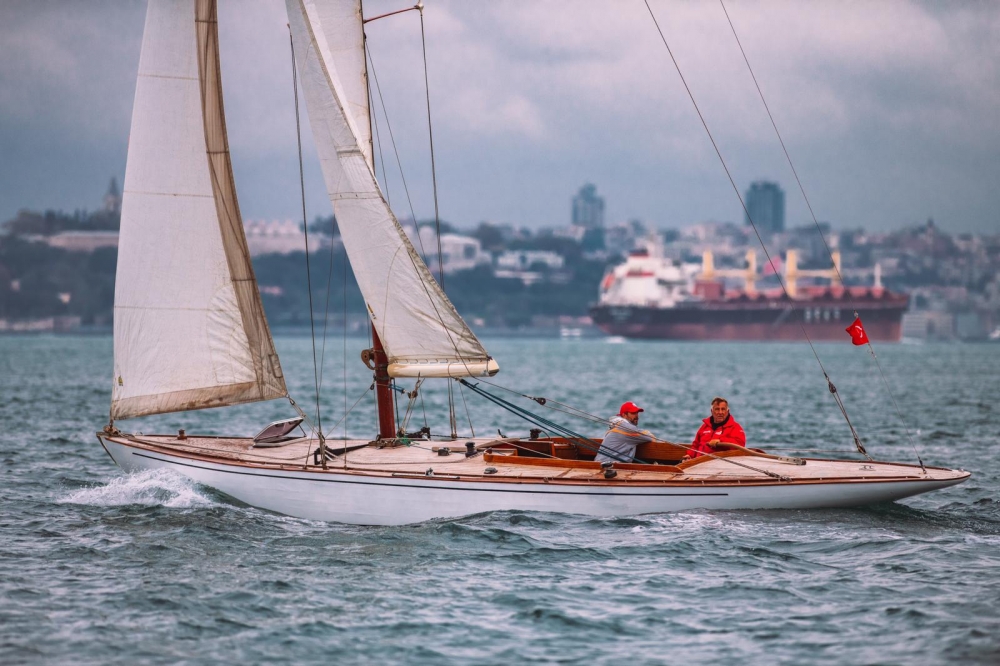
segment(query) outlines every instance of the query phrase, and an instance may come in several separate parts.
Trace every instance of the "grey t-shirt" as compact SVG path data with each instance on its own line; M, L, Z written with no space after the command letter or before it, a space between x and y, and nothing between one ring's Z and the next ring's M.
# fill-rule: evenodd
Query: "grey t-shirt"
M625 460L629 462L633 461L636 448L638 444L651 441L656 438L649 432L640 429L621 416L614 416L610 421L611 427L606 434L595 460L600 462Z

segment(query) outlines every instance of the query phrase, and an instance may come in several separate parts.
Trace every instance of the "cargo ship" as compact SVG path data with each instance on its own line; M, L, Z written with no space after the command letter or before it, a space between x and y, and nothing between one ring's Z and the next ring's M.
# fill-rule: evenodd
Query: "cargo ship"
M843 286L840 281L840 253L832 252L834 268L822 270L799 270L795 249L786 251L783 274L784 290L779 287L759 290L756 285L766 277L757 271L756 252L749 250L744 269L715 269L712 251L704 252L701 264L676 262L663 256L657 243L649 243L644 248L632 251L624 263L608 269L601 281L599 302L590 309L593 322L606 334L630 338L688 340L804 341L806 335L813 341L844 341L848 339L845 329L853 321L855 310L861 315L869 340L895 343L901 339L901 321L909 302L909 295L888 291L881 285L880 268L875 266L873 286ZM743 282L742 288L727 288L725 278L737 278ZM799 279L820 279L828 284L799 284Z

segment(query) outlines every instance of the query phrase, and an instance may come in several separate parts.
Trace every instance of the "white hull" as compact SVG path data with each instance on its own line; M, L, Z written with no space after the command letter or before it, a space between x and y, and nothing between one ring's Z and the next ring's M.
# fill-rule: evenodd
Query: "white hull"
M170 469L250 505L282 514L313 520L370 525L398 525L500 510L554 512L601 516L623 516L700 509L803 509L847 507L892 501L961 483L970 475L956 471L946 478L877 479L869 481L770 482L750 484L664 483L653 486L604 483L583 484L530 481L468 480L442 475L427 477L414 473L388 475L349 470L303 469L299 471L208 460L140 446L101 436L102 444L117 464L127 472L155 469Z

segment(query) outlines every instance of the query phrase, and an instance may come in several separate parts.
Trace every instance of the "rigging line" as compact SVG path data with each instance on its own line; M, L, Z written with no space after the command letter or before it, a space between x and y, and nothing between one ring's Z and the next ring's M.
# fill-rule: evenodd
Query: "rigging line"
M395 389L395 380L390 380L391 383L393 403L395 424L397 436L401 431L401 429L399 417L400 417L398 405L398 393Z
M416 218L412 202L401 164L400 158L385 106L372 56L365 40L365 47L372 77L375 83L375 89L379 96L379 100L382 108L390 138L396 158L397 164L400 174L414 226L420 251L419 259L427 266L427 254L423 244ZM437 304L431 294L430 288L421 279L421 285L436 316L437 321L441 324L442 328L447 334L452 347L455 351L456 357L468 369L467 363L461 353L451 331L446 325ZM416 271L420 273L413 256L411 257L408 250L408 255ZM448 304L452 306L452 312L458 319L462 319L449 300ZM439 285L442 295L448 300L443 288L443 282ZM428 272L433 280L433 275L428 268ZM440 242L440 235L438 232L438 239ZM416 252L415 248L410 247Z
M805 202L828 253L832 257L832 251L820 226L816 215L795 167L781 135L753 70L723 0L719 0L734 36L771 123ZM838 266L834 263L834 268L840 282L843 286L844 282ZM854 307L854 302L849 291L845 289L849 299Z
M345 248L342 273L342 297L343 319L343 365L342 372L345 416L347 412L347 333L348 325L347 316L348 312L347 293L348 267L348 259ZM347 438L347 423L345 418L344 429L344 437Z
M434 189L435 212L438 247L438 259L440 284L437 285L447 305L451 306L451 313L461 321L461 317L448 298L444 290L443 269L441 258L442 253L440 245L440 220L438 210L438 202L433 150L433 139L431 130L430 119L429 87L428 82L426 56L426 44L423 20L423 2L419 2L411 8L420 11L421 23L422 47L424 59L425 89L427 96L428 125L429 129ZM433 275L427 267L427 254L422 242L412 202L402 169L397 147L391 127L371 53L365 37L364 46L371 72L383 111L400 174L420 248L420 254L418 258L422 260L425 268L433 280ZM451 331L446 325L437 304L431 294L431 290L421 281L425 292L439 322L446 333L459 361L469 370L466 360L462 355ZM411 261L419 275L421 271L411 255ZM378 16L369 20L375 20L384 16ZM479 344L480 349L485 353L485 349ZM393 220L399 225L393 214ZM468 376L474 376L470 371ZM393 15L402 11L389 14ZM491 358L487 355L487 361Z
M373 21L385 18L422 8L422 2L418 2L418 4L411 7L386 13L362 20L362 24L366 24Z
M398 150L387 112L374 64L374 62L366 41L365 46L372 76L386 123L401 179L417 238L418 243L420 247L421 258L426 264L426 253L419 232L419 227L403 170Z
M316 397L317 429L324 470L327 466L325 441L322 430L322 423L320 407L320 388L319 371L317 363L314 316L311 283L311 273L305 195L304 176L301 137L301 127L298 97L297 70L295 61L294 42L291 31L289 26L289 35L292 60L293 88L295 107L301 197L306 264L308 300L309 304L310 323Z
M774 118L750 63L747 55L723 0L719 0L730 27L772 126L775 132L787 161L826 250L832 259L833 253L816 215L778 128ZM869 339L867 344L869 351L879 370L884 385L893 403L898 418L903 426L912 449L923 469L923 464L912 438L909 427L900 410L875 353L873 345ZM839 266L834 262L833 267L853 309L855 317L859 317L857 305L850 291L846 286Z
M470 428L471 436L475 439L475 433L473 425L471 420L471 416L464 394L464 390L461 384L459 384L459 392L462 398Z
M347 411L344 415L331 429L332 431L338 428L342 422L345 422L349 413L356 407L369 391L374 392L374 383L373 383L363 391L361 395L357 398L352 406ZM321 455L325 455L326 449L325 445L321 445ZM324 469L326 469L326 461L324 457ZM345 437L344 442L350 441ZM310 452L307 456L307 462L308 460L308 455L312 455ZM321 440L321 444L325 441Z
M420 402L423 418L423 423L424 427L428 427L427 415L422 393L419 393Z
M449 407L449 421L451 429L451 433L452 439L457 439L457 418L454 397L453 386L451 382L447 382L447 392Z
M468 387L474 392L531 423L557 432L587 449L599 454L603 448L599 445L595 446L594 441L546 418L533 413L499 397L495 396L463 379L459 378L456 380ZM645 462L634 458L630 460L620 457L616 451L604 450L605 455L620 462Z
M750 65L750 60L747 56L742 43L727 9L724 0L719 0L719 4L722 5L722 10L725 15L737 44L740 48L740 52L743 56L743 60L746 64L754 85L757 89L757 94L760 95L760 100L763 105L769 119L780 144L783 152L797 184L811 216L825 248L831 259L833 258L833 253L822 229L807 195L806 190L792 161L792 157L789 153L784 141L781 137L781 132L778 131L778 124L774 121L774 117L771 113L771 108L767 105L767 101L764 97L764 92L757 81L757 77ZM875 354L875 349L872 344L870 339L868 342L868 350L874 359L886 391L889 395L893 407L896 411L896 415L902 425L914 454L920 463L922 469L925 463L921 460L916 446L913 442L913 438L910 433L910 429L906 422L901 411L896 403L896 397L889 386L889 382L882 371L882 365ZM854 316L858 318L858 307L850 291L845 284L844 291L854 311ZM833 268L841 285L844 285L844 276L840 274L840 266L834 263Z
M418 377L415 383L413 390L407 393L409 399L408 402L405 415L404 415L400 429L405 433L408 427L409 421L412 416L415 405L420 392L420 388L424 380L422 377Z
M730 183L761 246L769 265L773 265L771 257L756 225L737 186L725 160L714 138L687 82L656 18L649 4L649 0L643 0L673 64L719 159ZM836 395L836 391L828 374L802 321L798 321L799 326L827 381L830 392ZM856 446L860 452L868 456L853 425L848 419L848 423ZM784 281L780 275L774 274L787 300L792 301ZM838 397L837 402L846 418L846 411Z
M425 85L425 93L430 154L432 177L432 186L434 206L436 242L437 246L438 279L441 290L446 296L441 235L441 227L434 147L429 89L428 63L427 58L423 8L423 3L419 2L414 6L418 11L420 18L421 38ZM454 396L450 382L448 392L450 416L453 436L457 435L457 426L455 413ZM452 338L450 330L448 331L449 337L456 352L456 355L470 374L467 362L460 354L457 345Z
M372 106L370 109L370 123L374 129L375 143L378 149L379 161L382 167L383 179L383 186L385 190L386 202L391 206L391 198L386 171L386 167L381 145L378 126L377 110ZM371 82L370 77L366 77L369 105L371 106L372 95ZM367 35L364 33L365 49L367 54ZM374 69L372 64L369 69ZM383 113L385 113L384 105L383 107Z
M390 138L392 144L412 219L414 223L414 228L420 248L420 255L418 259L422 260L426 268L426 251L423 244L408 188L402 168L397 146L391 128L381 91L370 50L365 41L365 47L370 65L372 75L382 108ZM461 354L449 328L444 324L444 320L431 294L431 291L422 279L421 284L431 306L435 313L437 319L446 333L458 359L467 367L465 360ZM407 253L416 271L421 273L409 251ZM461 318L452 306L453 314L460 319ZM430 278L434 279L432 273ZM442 294L444 294L442 286Z
M443 292L445 289L442 245L441 240L441 232L435 162L433 135L432 128L427 59L423 9L422 2L416 5L419 12L420 20L426 101L432 178L432 183L435 217L435 225L437 240L438 266L438 279Z
M887 392L893 404L899 418L903 426L908 440L914 453L922 469L926 474L926 469L914 443L909 426L903 418L897 403L895 397L889 387L889 385L870 341L868 345L870 353L878 368Z
M712 453L705 452L700 455L707 456L713 459L727 462L736 466L760 473L773 478L783 481L789 481L792 480L788 477L769 470L759 468L743 463L738 462L727 457L723 457Z
M348 423L347 418L349 411L347 404L348 399L347 388L347 326L348 328L347 316L348 310L347 297L348 260L345 247L343 263L342 280L343 318L343 366L342 370L343 380L344 412L343 424L344 432L344 440L347 441L348 435ZM344 457L344 466L346 469L346 454Z
M606 425L610 425L610 420L584 411L569 405L560 402L550 398L527 395L520 392L489 381L483 378L476 378L481 382L510 393L533 401L547 408L564 413L568 415ZM559 409L555 407L551 407L548 403L553 403L566 409Z
M319 375L318 384L320 389L322 388L325 363L325 352L329 319L330 305L330 301L332 289L332 277L334 265L334 245L332 241L332 226L331 228L331 238L328 277L326 288L326 301L324 313L324 321L322 342L319 365Z
M309 418L307 414L296 402L291 396L285 396L293 408L308 426L311 433L317 433L317 427Z

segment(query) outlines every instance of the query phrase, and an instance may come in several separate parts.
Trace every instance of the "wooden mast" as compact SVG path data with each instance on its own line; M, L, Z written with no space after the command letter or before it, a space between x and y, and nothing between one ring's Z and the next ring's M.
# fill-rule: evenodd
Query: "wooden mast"
M396 437L395 415L391 384L391 379L388 374L388 360L373 321L371 327L373 348L374 376L379 427L379 438L384 439L392 439ZM364 22L363 1L358 0L358 11L361 19L365 82L368 99L369 144L371 160L370 165L374 175L374 135L372 129L372 120L373 108L367 61L366 35L364 31Z
M391 383L391 379L388 373L388 359L374 325L372 323L372 340L373 344L374 376L379 426L379 438L384 439L392 439L396 437L395 417Z

